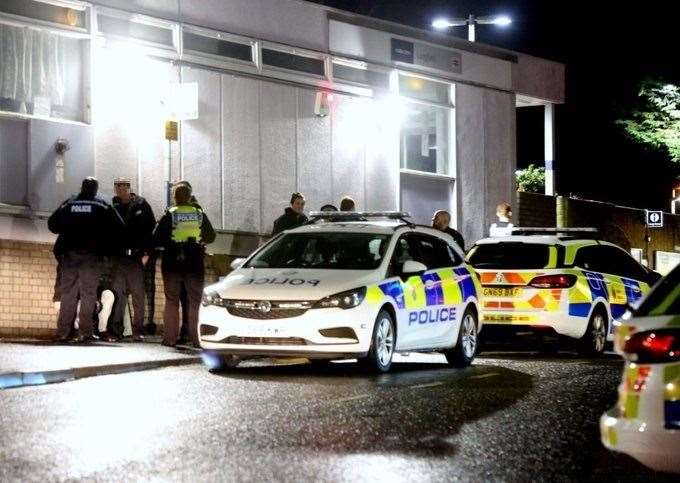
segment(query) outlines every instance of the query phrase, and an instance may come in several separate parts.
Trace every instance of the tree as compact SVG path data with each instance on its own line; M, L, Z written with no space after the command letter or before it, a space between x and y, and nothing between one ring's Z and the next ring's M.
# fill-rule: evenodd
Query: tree
M641 83L639 94L640 105L631 111L627 118L618 120L617 124L623 127L628 136L635 141L656 149L665 150L673 162L680 162L680 89L677 85L665 83L660 80L648 80Z
M517 189L519 191L534 193L540 193L544 192L545 180L545 167L537 167L531 164L525 169L516 171Z

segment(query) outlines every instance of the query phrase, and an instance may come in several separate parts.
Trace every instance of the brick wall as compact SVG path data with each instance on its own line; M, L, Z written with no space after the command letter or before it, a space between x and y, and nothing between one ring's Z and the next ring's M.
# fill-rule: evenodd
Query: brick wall
M522 227L556 227L556 198L551 196L547 196L540 194L521 192L517 191L517 206L514 213L515 225Z
M643 258L647 259L650 267L654 268L655 251L675 252L680 245L680 216L664 213L664 227L646 229L646 217L645 210L620 206L609 203L587 200L569 198L564 200L567 208L566 227L593 227L598 229L601 237L626 249L638 248L643 250ZM555 227L557 218L556 197L530 193L518 192L515 222L517 226L528 227ZM650 242L644 241L647 235Z
M52 337L56 330L57 313L52 301L56 272L56 262L52 253L52 244L0 240L0 336L19 337ZM162 326L164 302L163 286L159 260L156 272L156 288L154 322ZM217 281L218 273L212 266L211 257L207 257L206 268L206 285Z

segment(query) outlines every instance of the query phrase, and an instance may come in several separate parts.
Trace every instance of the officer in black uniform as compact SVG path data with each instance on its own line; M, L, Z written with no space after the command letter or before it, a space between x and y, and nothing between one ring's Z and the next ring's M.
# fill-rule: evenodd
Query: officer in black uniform
M450 227L449 225L451 218L450 213L445 210L439 210L434 213L432 220L432 228L439 230L450 235L459 246L464 253L465 251L464 240L462 235L456 230Z
M79 326L80 334L76 341L90 341L98 339L93 335L93 315L96 307L98 282L100 274L99 262L102 256L111 253L111 241L120 237L123 227L123 222L112 207L102 199L97 197L98 183L95 178L89 177L83 180L80 193L65 201L48 219L48 228L54 233L60 235L62 257L61 264L60 296L61 300L57 331L57 341L67 341L76 314L79 298L81 303Z
M127 305L128 293L132 296L134 314L132 322L133 340L139 342L143 341L144 325L144 299L145 295L144 274L144 266L148 261L152 251L152 235L156 221L151 206L143 197L137 195L130 190L130 181L125 178L115 178L114 183L115 195L112 201L113 206L125 224L124 235L120 242L112 259L113 263L112 272L112 285L116 299L111 320L107 328L107 338L111 341L123 336L123 325L124 313Z
M198 312L201 300L204 280L204 265L205 245L213 242L217 236L207 216L202 210L191 203L191 190L186 183L178 183L174 190L175 206L169 208L159 221L154 232L154 246L163 248L161 265L165 294L164 322L165 328L163 344L174 347L177 342L179 330L179 307L181 287L185 286L187 293L187 316L190 335L195 347L200 346L197 332Z

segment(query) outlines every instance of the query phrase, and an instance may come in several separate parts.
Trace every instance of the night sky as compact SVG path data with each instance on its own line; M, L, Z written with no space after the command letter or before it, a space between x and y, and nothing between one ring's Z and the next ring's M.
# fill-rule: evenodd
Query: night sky
M642 2L559 0L453 1L431 0L322 0L314 2L429 30L433 18L438 16L465 17L470 13L477 15L508 14L514 21L509 27L477 26L477 41L562 62L567 65L567 102L557 108L557 187L560 194L577 194L581 197L652 209L668 209L671 186L676 176L680 175L680 167L670 163L667 156L630 142L614 123L636 100L639 81L647 77L659 77L676 84L680 82L679 41L677 35L680 19L670 7L676 2L655 0ZM542 110L534 108L518 112L518 163L520 167L543 159ZM466 27L456 27L449 33L466 38Z

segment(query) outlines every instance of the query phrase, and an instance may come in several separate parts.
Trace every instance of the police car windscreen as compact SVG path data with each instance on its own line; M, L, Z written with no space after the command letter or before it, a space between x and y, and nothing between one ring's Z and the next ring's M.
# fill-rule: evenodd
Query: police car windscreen
M550 246L544 244L509 242L500 242L502 243L484 244L476 245L469 253L467 259L469 264L476 268L503 269L533 269L544 268L549 264Z
M376 269L381 263L391 235L356 233L321 233L293 233L286 234L274 241L245 265L246 268L299 268L322 269L366 270Z

